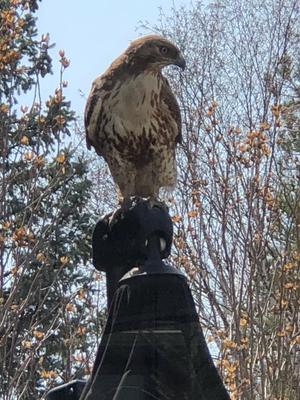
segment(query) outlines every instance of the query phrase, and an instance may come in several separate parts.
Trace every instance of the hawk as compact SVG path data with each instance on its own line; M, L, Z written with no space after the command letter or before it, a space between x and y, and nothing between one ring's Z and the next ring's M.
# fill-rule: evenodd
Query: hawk
M85 116L86 139L88 148L94 147L98 155L103 157L107 163L113 178L123 197L124 204L133 196L153 199L157 199L160 187L174 187L176 180L176 163L175 152L176 144L181 142L181 118L179 106L167 80L162 73L162 68L169 65L175 65L185 69L185 61L179 49L167 39L158 35L147 35L133 41L124 53L119 56L102 75L96 78L94 82L86 104Z

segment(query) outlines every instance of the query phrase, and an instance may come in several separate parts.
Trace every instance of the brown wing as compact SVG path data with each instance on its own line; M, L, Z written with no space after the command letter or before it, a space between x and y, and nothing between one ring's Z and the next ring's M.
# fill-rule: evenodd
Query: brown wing
M175 139L175 143L181 143L182 141L182 126L180 109L177 101L175 96L172 91L169 83L167 79L164 78L164 83L161 90L161 97L162 101L166 104L171 114L177 125L178 129L178 134Z
M97 123L101 114L102 102L106 92L105 87L106 80L99 76L93 83L92 88L87 101L85 109L84 121L85 125L86 135L86 141L88 149L90 149L92 145L95 146L96 142L95 140L96 136ZM97 115L93 115L94 111L97 106Z
M127 54L121 54L111 65L106 72L97 78L93 83L91 91L89 95L85 109L85 114L84 118L86 133L86 143L89 150L93 145L100 156L101 154L101 137L100 127L103 116L103 103L111 94L115 86L120 84L120 79L118 79L124 70L126 71Z

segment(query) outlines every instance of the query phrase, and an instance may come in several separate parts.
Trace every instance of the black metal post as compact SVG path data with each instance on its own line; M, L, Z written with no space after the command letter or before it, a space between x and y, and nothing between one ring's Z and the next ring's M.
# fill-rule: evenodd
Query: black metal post
M131 209L103 217L96 225L93 236L93 263L96 268L106 272L109 315L96 358L91 376L81 395L80 400L148 400L152 399L169 400L229 400L229 396L213 363L200 326L194 302L185 277L181 272L162 261L170 255L173 231L172 222L166 208L152 207L148 201L138 201ZM47 400L59 400L61 397L48 397ZM79 400L75 396L71 400Z
M201 329L193 300L185 278L181 272L162 261L170 255L173 231L171 218L165 208L153 207L147 201L141 201L129 210L119 212L111 224L108 217L99 221L95 229L93 238L94 266L107 272L109 313L107 324L99 348L91 377L81 396L81 400L148 400L152 399L193 400L228 400L229 396L212 361ZM120 276L126 274L119 280Z

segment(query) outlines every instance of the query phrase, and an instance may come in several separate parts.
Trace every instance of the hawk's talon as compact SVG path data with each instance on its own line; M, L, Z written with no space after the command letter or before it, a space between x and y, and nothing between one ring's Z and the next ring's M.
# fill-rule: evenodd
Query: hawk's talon
M169 209L167 205L162 201L160 201L156 198L151 198L151 196L148 200L151 209L152 208L157 207L161 209L167 213L169 213Z

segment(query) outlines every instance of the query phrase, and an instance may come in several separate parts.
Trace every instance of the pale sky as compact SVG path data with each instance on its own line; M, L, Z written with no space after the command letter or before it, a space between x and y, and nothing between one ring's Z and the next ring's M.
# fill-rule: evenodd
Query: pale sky
M128 46L129 42L139 35L136 29L139 21L148 21L154 25L158 20L160 6L167 15L174 4L176 8L183 4L189 4L190 0L76 0L43 0L37 13L39 34L50 33L50 42L57 43L50 53L53 59L54 76L46 78L42 81L42 92L46 97L53 93L58 82L59 60L58 51L64 48L66 57L71 59L70 67L66 70L65 78L70 83L65 95L72 103L72 107L79 115L83 114L85 100L80 94L80 90L87 96L93 80L104 71L117 56Z

